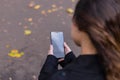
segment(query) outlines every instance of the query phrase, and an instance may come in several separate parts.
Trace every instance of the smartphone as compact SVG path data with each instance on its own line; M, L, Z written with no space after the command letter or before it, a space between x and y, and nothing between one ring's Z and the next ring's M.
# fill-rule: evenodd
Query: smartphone
M64 58L65 57L64 48L64 37L63 32L51 32L51 44L53 45L54 51L53 49L54 55L55 56L58 58Z

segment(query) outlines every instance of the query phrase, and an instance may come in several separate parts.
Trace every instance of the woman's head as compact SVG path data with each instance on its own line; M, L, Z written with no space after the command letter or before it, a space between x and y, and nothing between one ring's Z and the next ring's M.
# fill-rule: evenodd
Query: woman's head
M86 33L90 38L99 53L98 55L103 59L103 63L105 67L106 71L107 79L110 80L119 80L120 78L120 44L120 0L79 0L77 4L75 10L75 12L73 18L73 26L75 27L72 27L72 36L76 43L79 45L81 45L77 43L79 42L82 37L81 34L82 33ZM79 35L81 38L80 38L78 37Z

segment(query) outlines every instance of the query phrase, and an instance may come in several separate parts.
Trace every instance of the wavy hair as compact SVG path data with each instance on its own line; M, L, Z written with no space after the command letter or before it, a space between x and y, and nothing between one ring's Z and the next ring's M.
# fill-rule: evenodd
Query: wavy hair
M82 31L86 32L89 36L94 45L97 49L100 59L102 59L103 67L104 65L106 78L108 80L120 80L120 0L79 0L76 6L75 11L73 17L73 21L77 27L78 27L80 31Z

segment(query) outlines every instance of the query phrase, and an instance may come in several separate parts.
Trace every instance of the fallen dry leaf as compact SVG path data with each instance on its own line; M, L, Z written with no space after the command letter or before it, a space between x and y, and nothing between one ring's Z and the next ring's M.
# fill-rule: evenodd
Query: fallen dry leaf
M24 52L20 52L16 49L13 49L13 51L12 49L8 55L9 56L15 58L19 58L23 56L24 54Z
M28 21L31 22L32 22L33 19L32 18L28 18Z
M75 0L72 0L72 2L75 2Z
M70 8L69 7L66 11L70 14L73 14L74 12L74 10Z
M47 16L47 14L45 10L43 10L42 9L41 14Z
M34 8L36 10L40 9L41 6L39 5L35 5Z
M48 10L48 13L52 13L52 10Z
M32 8L33 7L35 6L35 2L33 1L31 1L28 6Z
M28 35L27 36L32 34L32 31L30 30L25 30L24 33L24 35Z
M54 4L53 3L52 8L56 8L56 5Z

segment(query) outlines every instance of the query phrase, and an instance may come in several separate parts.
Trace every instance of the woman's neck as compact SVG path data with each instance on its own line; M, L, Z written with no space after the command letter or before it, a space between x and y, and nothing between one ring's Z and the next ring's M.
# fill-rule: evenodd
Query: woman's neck
M81 42L81 55L90 55L97 54L97 50L96 49L90 40L85 40Z

